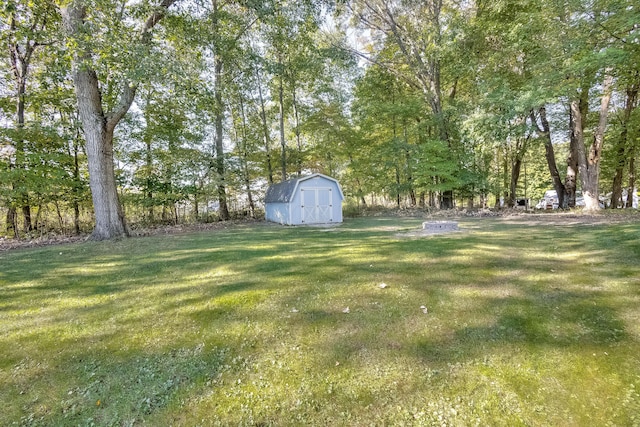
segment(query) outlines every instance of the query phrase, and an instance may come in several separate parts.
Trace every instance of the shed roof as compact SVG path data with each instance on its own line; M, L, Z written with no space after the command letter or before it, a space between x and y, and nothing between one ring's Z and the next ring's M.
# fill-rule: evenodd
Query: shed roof
M320 177L335 182L339 189L341 198L344 199L340 186L337 180L328 176L318 173L316 173L311 175L292 179L275 184L274 184L269 187L265 196L265 203L286 203L290 202L294 195L299 183L313 178Z

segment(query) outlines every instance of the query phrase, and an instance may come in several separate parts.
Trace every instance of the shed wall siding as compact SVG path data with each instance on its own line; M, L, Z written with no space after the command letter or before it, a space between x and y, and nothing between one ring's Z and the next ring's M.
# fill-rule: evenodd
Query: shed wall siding
M265 217L267 221L275 222L282 224L290 224L290 207L288 203L268 203L265 208Z

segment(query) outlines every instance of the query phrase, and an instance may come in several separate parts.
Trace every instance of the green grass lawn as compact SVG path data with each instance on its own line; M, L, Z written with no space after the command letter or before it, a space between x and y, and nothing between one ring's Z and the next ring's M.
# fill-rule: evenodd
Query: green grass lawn
M0 425L118 425L461 425L554 425L571 426L640 425L640 223L532 225L523 220L467 219L459 221L465 232L419 238L398 237L397 233L419 228L421 219L367 218L350 220L335 228L297 228L252 224L219 231L129 239L117 242L76 244L0 253Z

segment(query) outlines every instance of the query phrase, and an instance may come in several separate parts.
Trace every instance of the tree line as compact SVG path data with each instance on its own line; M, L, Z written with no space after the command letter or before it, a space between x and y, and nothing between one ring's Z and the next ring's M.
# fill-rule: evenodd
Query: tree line
M4 233L14 236L44 228L78 232L91 226L96 240L128 235L128 222L164 222L226 220L238 215L256 216L267 185L310 172L321 172L339 178L351 204L362 206L382 201L400 206L427 206L447 209L462 205L486 206L501 200L511 207L522 197L539 197L549 187L556 190L561 208L573 208L581 190L586 209L599 209L602 194L610 193L610 207L631 206L639 141L638 92L640 81L640 7L628 0L499 0L402 2L386 0L323 1L181 0L70 0L51 2L6 0L0 11L0 43L4 65L0 78L0 205Z

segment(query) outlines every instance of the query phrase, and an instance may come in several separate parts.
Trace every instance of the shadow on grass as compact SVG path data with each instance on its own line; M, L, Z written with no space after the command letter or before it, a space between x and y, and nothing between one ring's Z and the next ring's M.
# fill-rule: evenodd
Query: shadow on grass
M598 348L609 349L619 343L631 339L625 330L625 323L617 317L617 309L599 300L589 293L563 293L561 297L553 297L553 304L549 304L549 295L538 295L525 298L487 299L480 299L476 301L480 311L495 313L488 324L461 326L445 339L431 339L423 337L415 339L415 355L430 363L440 364L480 358L484 355L509 346L520 346L526 349L546 349L588 351Z

